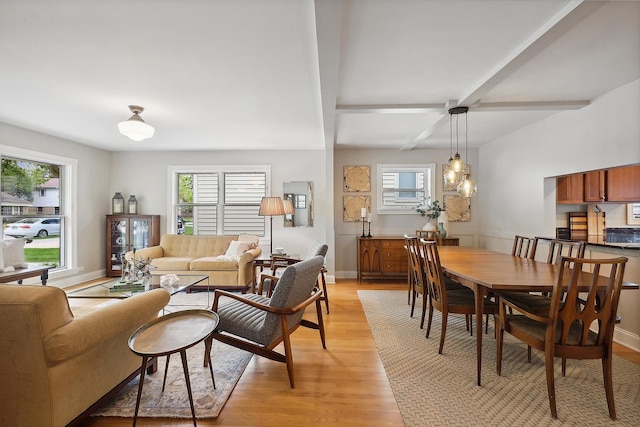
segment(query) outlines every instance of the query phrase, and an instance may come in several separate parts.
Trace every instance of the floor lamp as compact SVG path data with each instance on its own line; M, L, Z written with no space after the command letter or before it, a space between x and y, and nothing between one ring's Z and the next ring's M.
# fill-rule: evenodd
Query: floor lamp
M285 214L285 212L282 199L279 197L263 197L261 201L260 207L258 215L261 216L270 216L271 235L270 244L270 255L273 254L273 216L280 216Z

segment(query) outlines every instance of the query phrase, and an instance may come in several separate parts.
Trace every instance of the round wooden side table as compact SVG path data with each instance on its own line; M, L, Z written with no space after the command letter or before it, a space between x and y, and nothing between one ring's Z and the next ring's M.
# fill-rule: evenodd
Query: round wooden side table
M210 310L200 309L194 309L175 312L158 318L139 328L132 334L128 341L129 348L136 354L142 357L142 365L133 422L134 427L136 425L137 417L145 375L145 368L149 359L153 357L167 356L162 389L164 391L170 355L180 352L194 426L196 426L196 420L186 355L186 350L209 337L217 327L219 320L218 314ZM215 382L209 351L205 351L205 357L209 358L209 364L214 390Z

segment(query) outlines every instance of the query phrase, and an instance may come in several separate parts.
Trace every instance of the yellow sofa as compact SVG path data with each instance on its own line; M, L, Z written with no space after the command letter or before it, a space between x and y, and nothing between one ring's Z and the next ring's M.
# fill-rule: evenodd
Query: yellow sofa
M209 276L209 284L211 288L246 291L249 287L254 285L254 279L253 260L262 253L257 236L247 234L233 235L209 236L166 234L161 237L160 245L137 250L134 258L152 258L151 265L156 268L151 271L153 275L176 274L201 274ZM196 285L191 289L207 289L206 284ZM234 241L240 243L234 243L234 249L231 254L226 254ZM134 255L130 251L126 256L130 259Z
M139 327L156 317L169 300L169 293L163 289L157 289L95 308L80 316L74 316L69 306L66 294L62 289L48 286L0 285L0 385L0 425L16 427L25 426L64 426L77 419L88 415L87 410L111 390L128 382L140 368L141 358L128 349L128 337Z

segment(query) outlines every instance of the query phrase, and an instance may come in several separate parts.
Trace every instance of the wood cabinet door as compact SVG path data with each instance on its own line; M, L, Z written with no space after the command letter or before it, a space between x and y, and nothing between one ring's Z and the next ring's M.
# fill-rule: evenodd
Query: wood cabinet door
M379 241L372 239L359 239L358 242L359 247L358 260L358 272L361 279L362 274L382 274L381 261L381 255L378 247Z
M580 204L584 203L584 174L580 173L561 177L558 177L556 183L556 201L560 204Z
M602 202L606 200L606 183L607 171L594 171L585 173L584 184L584 202Z
M640 202L640 165L626 167L614 168L608 170L607 185L607 201L614 202L624 202L628 203L635 202Z
M406 250L404 247L404 241L398 239L390 240L382 240L380 248L382 265L382 270L384 274L407 274L408 270L408 259Z

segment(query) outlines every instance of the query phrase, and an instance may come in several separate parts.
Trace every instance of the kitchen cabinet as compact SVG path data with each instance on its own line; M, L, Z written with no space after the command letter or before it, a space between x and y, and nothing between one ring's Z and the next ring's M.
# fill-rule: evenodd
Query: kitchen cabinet
M121 215L106 215L106 243L107 247L106 274L109 278L121 275L122 271L122 265L121 258L126 252L151 246L155 246L159 244L160 236L160 215Z
M369 279L407 279L409 270L407 253L405 247L404 236L381 236L369 238L358 237L358 256L357 260L358 276L358 280ZM443 240L443 245L452 246L459 246L459 238L453 237L448 237Z
M603 170L595 171L584 173L584 202L602 202L606 200L607 189L606 184L607 172Z
M614 168L607 170L607 191L606 200L610 202L636 203L640 201L640 164L633 166Z
M582 173L558 177L556 179L556 200L558 204L580 204L584 203L584 174Z

